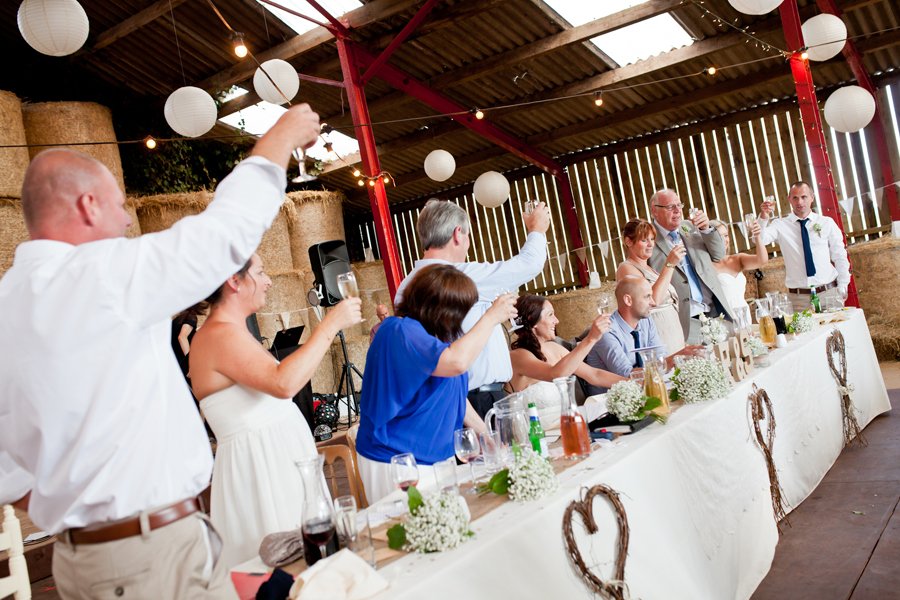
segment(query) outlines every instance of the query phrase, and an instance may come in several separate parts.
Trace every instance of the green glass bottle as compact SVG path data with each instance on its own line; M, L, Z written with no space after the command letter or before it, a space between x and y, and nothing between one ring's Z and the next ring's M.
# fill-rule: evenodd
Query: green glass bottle
M816 286L812 285L810 286L811 296L811 303L815 313L821 313L820 300L816 291Z
M544 431L540 423L536 407L533 401L528 404L528 410L530 422L530 426L529 437L532 445L532 449L543 457L549 459L549 451Z

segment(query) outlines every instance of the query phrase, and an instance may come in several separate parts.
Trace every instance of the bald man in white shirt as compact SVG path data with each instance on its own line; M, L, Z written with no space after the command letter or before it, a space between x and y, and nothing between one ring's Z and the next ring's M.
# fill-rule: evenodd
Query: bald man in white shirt
M21 203L31 240L17 247L13 265L0 282L0 423L0 504L21 499L26 487L29 516L39 528L59 535L54 551L53 574L62 598L140 597L153 598L237 598L224 563L216 563L221 542L200 510L197 495L209 485L213 460L204 428L170 346L171 316L205 298L248 261L283 203L287 168L292 149L312 146L319 132L318 116L305 104L290 109L216 190L215 199L202 214L183 219L167 230L128 240L122 236L131 220L124 207L125 198L108 169L96 160L71 150L48 150L35 157L26 174Z

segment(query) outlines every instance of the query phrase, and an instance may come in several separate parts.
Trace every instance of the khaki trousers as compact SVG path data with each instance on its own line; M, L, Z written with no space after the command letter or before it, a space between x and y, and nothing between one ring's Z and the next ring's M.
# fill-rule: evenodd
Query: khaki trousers
M237 595L224 561L217 561L208 582L204 576L204 570L210 557L208 535L216 535L207 520L196 513L146 534L98 544L71 545L65 532L59 536L54 548L53 575L61 597L66 600L85 599L151 599L155 600L168 599L220 599L237 600Z
M811 294L802 294L788 293L787 295L792 303L795 312L800 312L808 309L812 310L811 298ZM817 294L819 298L821 310L825 312L825 306L824 302L826 297L836 297L839 289L835 287Z

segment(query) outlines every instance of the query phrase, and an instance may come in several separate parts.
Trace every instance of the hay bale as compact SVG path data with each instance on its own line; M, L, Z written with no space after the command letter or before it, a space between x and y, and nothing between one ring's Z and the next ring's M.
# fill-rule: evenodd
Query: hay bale
M900 271L900 240L887 235L875 240L855 244L849 247L850 257L857 285L860 305L869 319L878 316L900 329L900 289L897 285L897 278Z
M28 148L6 148L0 149L0 197L17 198L21 197L21 188L30 159ZM15 94L0 90L0 145L23 145L27 143L22 113L22 102Z
M900 323L894 320L877 315L869 317L867 314L867 322L873 344L877 358L880 362L887 361L895 361L900 360Z
M26 104L21 108L25 133L28 144L47 144L54 145L84 142L116 142L111 112L107 107L95 103L85 102L47 102L43 103ZM71 146L71 149L79 151L100 161L109 169L123 191L125 188L120 153L117 145L113 143L93 146ZM28 149L32 158L47 147L33 147Z
M125 208L131 217L132 223L127 229L124 237L131 238L139 237L142 233L135 203L133 199L131 198L126 200Z
M746 283L744 296L745 300L754 299L759 297L758 282L755 275L755 270L744 271Z
M559 321L557 328L557 336L567 340L573 338L585 330L598 315L598 298L607 297L610 303L610 313L616 310L617 306L615 295L615 280L602 282L600 289L579 289L546 297L552 303L555 314Z
M360 372L364 374L367 354L369 347L369 341L368 334L353 338L345 338L349 360ZM335 392L340 384L341 370L344 363L343 351L341 347L339 339L335 339L332 347L333 367L333 371L336 377L334 382ZM362 379L354 373L352 377L356 392L360 392L362 388ZM345 382L343 393L346 394L347 388Z
M393 315L393 309L382 260L371 262L360 262L351 264L352 269L356 276L362 302L362 315L365 320L361 325L361 334L368 336L372 328L379 322L377 316L376 309L379 304L384 304L388 309L388 314Z
M287 193L287 200L283 208L286 214L290 237L290 248L294 269L311 269L308 252L309 247L316 243L336 239L345 240L342 206L343 196L340 192L322 191L303 191Z
M138 216L141 232L145 234L166 230L179 220L187 216L198 214L204 210L213 199L213 194L205 189L197 192L173 194L163 194L136 198L132 199Z
M764 298L766 293L777 291L783 293L787 293L787 288L785 284L785 276L786 274L783 257L780 256L776 258L770 259L768 263L759 269L763 274L763 278L757 281L757 298Z
M263 237L257 252L262 260L265 269L269 272L281 272L293 269L289 234L286 215L284 211L280 211Z
M16 247L21 243L30 239L24 220L19 200L12 198L0 198L0 278L12 266Z

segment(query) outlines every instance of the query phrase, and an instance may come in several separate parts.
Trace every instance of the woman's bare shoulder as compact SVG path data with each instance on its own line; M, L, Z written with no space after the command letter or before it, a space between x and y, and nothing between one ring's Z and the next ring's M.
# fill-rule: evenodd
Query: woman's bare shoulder
M562 346L553 341L542 342L542 350L551 366L568 354L568 351Z

